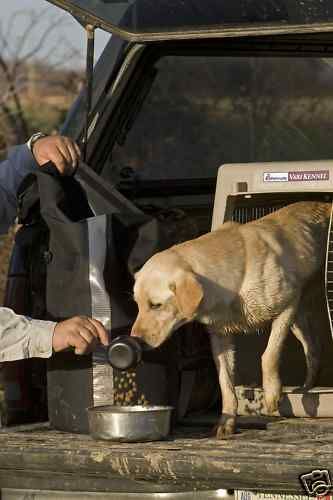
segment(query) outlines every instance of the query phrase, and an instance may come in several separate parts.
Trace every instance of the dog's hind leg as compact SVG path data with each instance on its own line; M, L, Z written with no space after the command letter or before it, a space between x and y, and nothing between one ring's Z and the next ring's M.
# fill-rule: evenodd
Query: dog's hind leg
M273 321L269 340L265 351L262 356L262 370L264 394L267 412L270 414L275 412L278 408L278 404L281 396L282 386L279 371L279 365L282 349L290 328L294 321L297 306L297 302L288 307Z
M216 435L217 439L224 439L235 432L237 408L238 404L234 386L235 358L235 350L233 338L231 334L218 333L210 332L210 339L214 361L217 369L222 396L222 414L216 426Z
M298 312L295 322L291 327L292 332L302 345L306 360L307 370L307 374L305 382L303 386L304 389L309 389L314 386L318 374L320 361L320 344L317 337L313 333L311 327L311 323L309 319L309 314L303 310Z

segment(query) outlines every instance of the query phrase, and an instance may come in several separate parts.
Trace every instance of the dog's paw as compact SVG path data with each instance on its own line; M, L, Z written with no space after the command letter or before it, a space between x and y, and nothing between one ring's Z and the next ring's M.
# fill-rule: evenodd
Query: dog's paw
M265 402L266 410L267 414L271 415L278 411L279 404L281 397L281 389L278 391L273 391L275 392L269 391L270 392L265 391Z
M226 439L236 432L236 417L232 415L222 415L219 419L213 431L215 436L218 440Z
M271 415L277 412L282 393L282 385L279 377L270 375L269 377L265 377L263 373L263 383L264 397L266 413L269 415Z

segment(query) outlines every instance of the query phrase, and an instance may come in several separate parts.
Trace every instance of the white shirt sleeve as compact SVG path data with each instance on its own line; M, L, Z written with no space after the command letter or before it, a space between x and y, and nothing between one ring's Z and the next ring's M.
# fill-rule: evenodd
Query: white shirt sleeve
M19 360L33 357L44 358L49 358L52 354L52 339L54 330L56 323L49 321L34 320L27 317L15 314L12 310L4 307L0 307L0 362Z

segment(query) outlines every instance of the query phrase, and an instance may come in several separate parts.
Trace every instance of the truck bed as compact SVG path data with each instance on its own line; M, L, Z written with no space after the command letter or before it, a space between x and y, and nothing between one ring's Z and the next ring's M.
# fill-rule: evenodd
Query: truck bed
M282 492L296 494L304 494L299 481L299 475L320 468L333 469L333 419L284 419L266 423L254 429L241 428L237 434L225 441L217 441L210 436L212 430L207 427L178 427L168 440L161 442L132 444L95 441L88 435L72 434L53 430L46 424L0 429L0 487L47 490L106 492L139 492L152 493L223 489L242 489L266 492ZM242 426L249 423L240 421Z

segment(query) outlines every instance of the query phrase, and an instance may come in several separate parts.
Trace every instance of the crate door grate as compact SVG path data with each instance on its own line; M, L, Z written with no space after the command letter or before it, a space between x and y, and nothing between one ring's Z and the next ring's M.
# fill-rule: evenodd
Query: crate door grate
M273 206L262 206L242 207L238 207L234 209L232 216L232 221L237 222L242 224L247 223L265 216L270 214L285 206L285 204L280 204Z
M332 203L331 213L328 232L327 245L326 253L325 276L325 291L327 307L332 337L333 337L333 326L332 322L333 318L333 225L332 221L333 217L333 205Z

